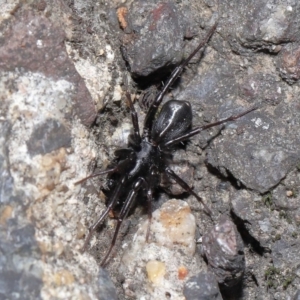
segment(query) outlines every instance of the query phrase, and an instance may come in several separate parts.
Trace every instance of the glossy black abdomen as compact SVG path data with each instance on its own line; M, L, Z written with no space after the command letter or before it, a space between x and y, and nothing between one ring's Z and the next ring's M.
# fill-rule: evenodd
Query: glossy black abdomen
M186 101L174 100L170 100L164 104L158 116L153 125L151 134L152 142L157 145L171 140L181 135L186 132L191 125L192 121L192 112L190 103Z

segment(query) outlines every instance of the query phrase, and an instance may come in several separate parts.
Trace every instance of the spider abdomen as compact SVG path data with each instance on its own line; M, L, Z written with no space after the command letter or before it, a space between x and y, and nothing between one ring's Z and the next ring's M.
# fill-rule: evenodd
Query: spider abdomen
M192 112L190 103L186 101L170 100L164 104L158 116L153 125L151 136L152 140L155 144L159 144L168 141L177 137L184 133L188 130L191 125L192 121Z

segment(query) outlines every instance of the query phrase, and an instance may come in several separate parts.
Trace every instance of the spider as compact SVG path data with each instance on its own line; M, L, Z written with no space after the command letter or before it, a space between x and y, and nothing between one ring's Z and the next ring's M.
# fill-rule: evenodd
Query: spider
M205 38L189 56L178 66L173 71L162 89L156 96L149 108L145 118L143 132L141 136L138 121L138 117L128 90L126 92L126 96L130 109L133 128L133 134L127 149L120 149L115 152L117 159L116 165L105 170L91 175L77 182L76 184L80 183L90 178L107 174L113 177L112 192L108 200L107 207L95 223L90 228L81 252L85 251L93 234L97 228L117 205L121 203L120 211L117 217L117 222L115 230L110 246L101 263L101 267L105 265L115 244L119 231L123 221L127 216L135 201L136 196L140 191L145 192L147 196L148 228L146 236L146 240L148 240L152 215L151 205L153 200L153 191L160 184L159 179L161 174L165 174L168 178L172 179L186 191L202 203L205 212L211 217L211 211L198 195L194 192L190 186L170 169L168 163L171 152L176 144L185 141L204 130L231 121L233 121L257 109L256 106L241 113L216 122L201 126L191 128L192 118L192 111L190 103L187 101L171 100L166 102L158 113L159 107L165 95L174 82L178 77L189 62L200 49L206 45L216 28L216 23L208 32Z

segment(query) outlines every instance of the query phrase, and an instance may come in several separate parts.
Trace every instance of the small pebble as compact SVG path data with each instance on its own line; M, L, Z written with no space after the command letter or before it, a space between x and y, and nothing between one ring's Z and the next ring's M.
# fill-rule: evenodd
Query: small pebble
M73 274L69 271L64 269L54 274L54 280L55 284L59 286L68 285L72 284L74 282L74 278Z
M188 273L188 269L184 266L180 266L178 269L178 278L181 280L183 280L187 277Z
M146 268L148 279L153 283L157 285L160 283L164 276L166 272L165 264L162 262L155 260L151 260L153 261L149 261L146 265Z
M220 217L218 222L211 231L206 233L203 237L203 247L204 255L207 259L209 268L215 275L219 284L227 288L235 286L240 281L243 276L245 268L244 245L241 237L235 225L227 216L224 215Z
M7 220L8 219L12 217L13 209L13 207L9 205L8 205L6 206L5 206L0 215L0 223L1 225L5 225L5 224Z
M221 295L219 290L218 283L213 273L199 273L199 274L190 278L185 284L183 293L185 297L186 300L213 300L211 299L217 300L221 300L223 299Z

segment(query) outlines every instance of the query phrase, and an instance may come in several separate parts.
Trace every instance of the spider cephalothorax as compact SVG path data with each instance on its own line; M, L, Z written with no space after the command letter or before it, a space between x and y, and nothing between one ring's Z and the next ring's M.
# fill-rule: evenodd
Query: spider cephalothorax
M78 182L79 183L89 178L105 174L116 175L113 184L114 187L110 196L106 209L95 223L90 228L83 247L83 251L86 249L90 239L95 230L103 221L107 217L108 213L116 207L118 203L122 203L117 219L117 223L112 242L105 256L102 261L101 265L105 264L115 243L121 224L126 217L135 201L136 196L141 190L145 191L147 196L148 210L149 226L152 214L151 209L151 204L153 200L153 191L158 186L160 175L163 174L172 179L178 184L187 192L196 197L203 205L206 213L210 215L211 211L203 202L201 198L190 188L188 184L184 181L169 168L168 163L169 153L173 146L188 139L204 130L222 124L226 122L233 121L256 109L252 108L240 114L209 124L192 128L192 111L190 103L186 101L172 100L165 103L157 115L158 109L166 93L191 59L207 42L215 30L216 24L209 31L206 37L190 55L187 59L182 62L173 72L165 84L162 90L155 98L149 108L145 118L143 132L141 136L138 124L138 117L128 91L127 90L126 95L130 108L133 127L133 135L131 141L126 149L121 149L116 151L117 163L112 167L106 170L90 176Z

